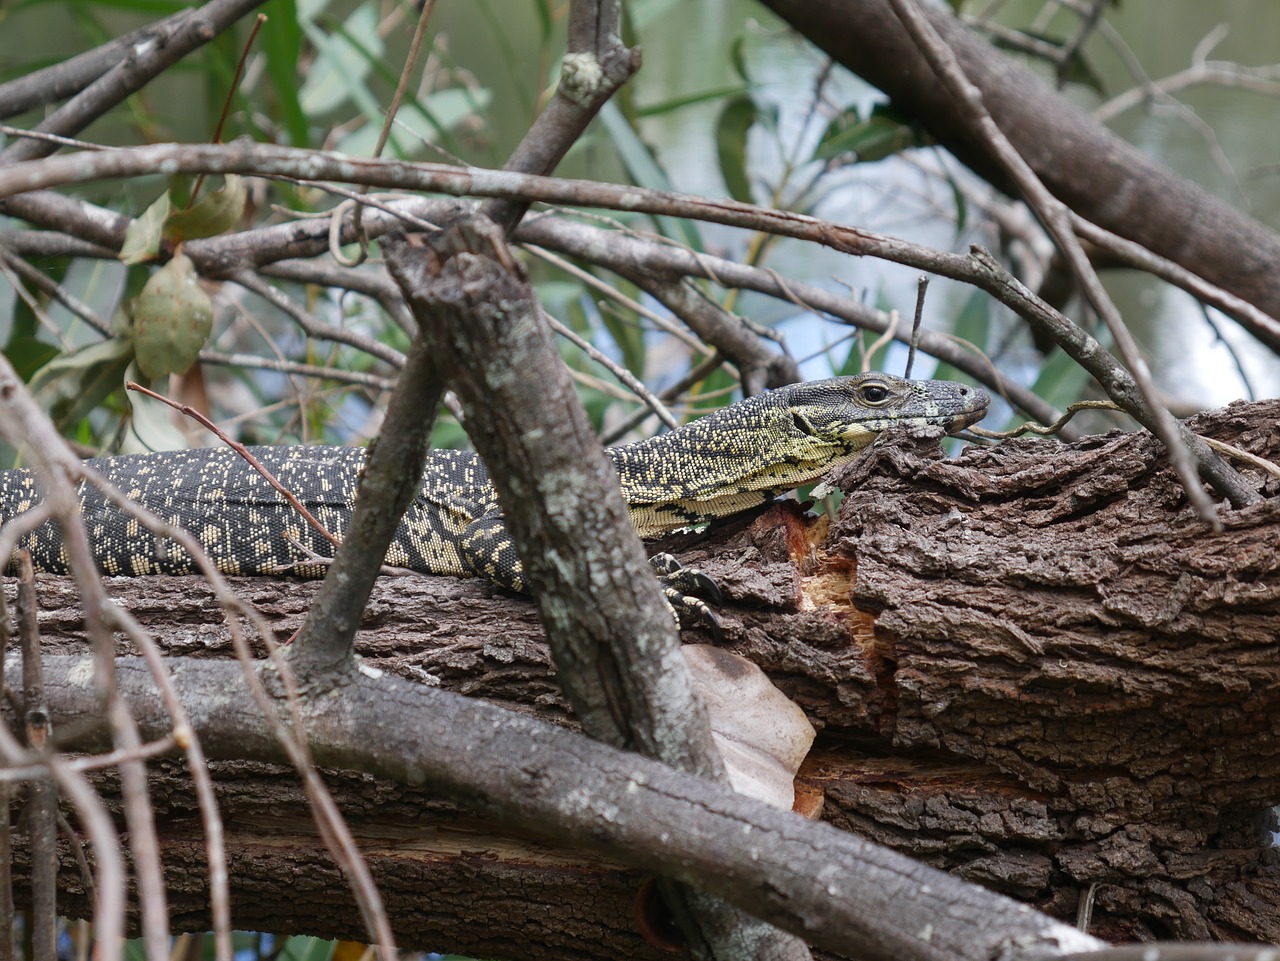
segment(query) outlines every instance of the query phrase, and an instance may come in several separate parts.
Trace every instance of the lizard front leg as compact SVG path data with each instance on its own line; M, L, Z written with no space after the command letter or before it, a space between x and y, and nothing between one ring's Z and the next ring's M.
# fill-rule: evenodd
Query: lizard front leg
M489 514L472 521L467 527L460 541L460 554L468 572L517 593L528 594L529 590L522 563L501 515ZM671 554L657 554L649 560L659 579L664 599L678 625L691 622L701 625L719 639L721 633L719 624L707 601L718 604L722 599L719 589L709 577L694 568L685 568Z

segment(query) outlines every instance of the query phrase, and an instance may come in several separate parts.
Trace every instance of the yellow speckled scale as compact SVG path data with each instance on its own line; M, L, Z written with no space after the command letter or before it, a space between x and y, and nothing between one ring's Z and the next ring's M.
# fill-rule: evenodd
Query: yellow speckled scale
M622 492L638 532L646 537L751 509L852 459L885 428L904 425L937 425L952 433L978 421L990 402L981 389L943 381L911 381L876 373L789 386L743 401L676 430L636 444L607 449L619 473ZM131 455L89 462L132 499L196 537L224 573L320 575L333 549L262 476L231 449L218 448ZM471 452L440 450L429 453L419 494L402 520L386 562L431 574L485 577L519 592L525 588L520 562L508 536L484 464ZM252 448L253 454L339 539L346 533L365 454L362 448L304 446ZM93 554L104 573L127 575L193 573L192 559L175 543L157 537L106 501L94 487L81 487L80 499ZM0 471L0 520L8 521L39 503L40 491L30 471ZM64 574L67 564L58 527L46 523L22 539L39 569Z

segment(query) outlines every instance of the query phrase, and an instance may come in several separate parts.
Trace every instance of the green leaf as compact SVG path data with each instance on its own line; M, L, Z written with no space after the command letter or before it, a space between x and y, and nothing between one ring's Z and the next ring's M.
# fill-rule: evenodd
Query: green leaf
M192 206L184 210L174 210L165 219L163 227L163 240L173 246L186 240L216 236L236 226L244 212L247 191L238 175L227 174L222 187L208 193Z
M308 145L308 122L299 99L300 85L296 68L301 59L303 36L299 23L298 12L294 0L269 0L264 9L268 17L259 35L259 40L265 56L267 75L270 81L289 141L295 146L304 147Z
M146 377L155 378L174 372L185 372L193 365L211 332L213 313L211 300L199 285L194 265L186 255L179 253L152 276L135 302L133 313L132 334L139 368Z
M660 116L677 111L683 108L708 102L717 101L745 93L748 88L743 83L730 86L715 88L701 92L678 96L645 106L638 106L635 110L635 117L642 118Z
M173 409L163 402L137 392L129 392L127 396L130 408L129 428L122 440L118 453L122 454L185 449L190 445L187 437L175 422ZM136 366L132 365L125 372L125 380L147 382Z
M58 348L34 337L26 336L14 336L4 348L4 355L20 378L25 382L29 382L36 372L60 354Z
M639 186L668 191L672 189L669 179L650 149L641 139L621 111L613 101L608 101L601 110L599 116L631 178ZM656 216L655 220L664 236L680 240L696 251L705 250L699 232L694 222L672 217Z
M165 221L172 210L168 190L154 202L149 206L142 216L131 221L127 228L119 258L125 265L132 265L152 260L158 256L161 246Z
M368 53L380 58L386 49L378 32L377 11L372 5L360 5L331 35L305 20L302 29L319 53L303 84L300 99L303 110L310 118L330 112L356 96L358 92L369 94L364 82L372 70Z
M747 170L747 143L749 131L757 118L756 104L749 95L739 95L727 101L718 118L716 128L716 143L720 170L730 196L739 201L747 203L753 202L750 180Z
M1079 51L1070 61L1064 78L1066 82L1079 84L1095 92L1103 98L1107 95L1103 80L1100 74L1095 71L1085 56L1084 51Z
M1081 399L1081 393L1090 379L1088 372L1058 347L1049 354L1031 390L1054 407L1060 410ZM1015 416L1007 426L1011 428L1021 423L1023 419Z
M970 295L954 321L951 333L953 337L972 346L979 351L985 350L990 336L993 318L992 313L993 302L990 295L980 290L974 290ZM947 380L970 380L968 376L949 364L940 363L932 376L936 379Z
M746 39L744 35L740 34L731 42L730 53L731 64L735 72L745 83L750 84L750 78L746 63L745 50Z
M893 112L880 105L864 121L855 107L848 108L831 121L813 154L813 159L827 160L852 154L856 162L875 162L897 154L909 148L921 145L922 141L915 129L895 116Z
M38 369L31 378L29 386L36 401L63 431L78 423L122 385L125 371L133 359L133 346L127 338L118 337L95 343L70 353L56 357Z
M280 954L281 961L327 961L333 953L336 942L325 941L318 938L306 936L290 936Z

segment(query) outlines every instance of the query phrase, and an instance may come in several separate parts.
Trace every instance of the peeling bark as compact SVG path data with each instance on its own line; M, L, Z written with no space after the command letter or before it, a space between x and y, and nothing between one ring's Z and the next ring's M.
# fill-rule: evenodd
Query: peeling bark
M802 786L824 791L826 820L1069 919L1083 894L1097 884L1093 933L1111 939L1159 937L1280 940L1280 875L1270 851L1270 808L1280 797L1280 483L1244 467L1268 499L1224 516L1227 530L1216 536L1197 520L1149 434L1116 432L1069 445L1023 440L941 461L934 446L901 437L879 443L845 472L846 498L835 522L807 517L792 504L661 545L716 576L729 599L722 612L727 646L760 664L821 730L817 748L801 770ZM403 943L490 955L651 956L630 915L640 874L493 827L437 798L351 775L335 775L338 799L369 852ZM569 724L532 606L474 581L407 576L379 579L358 640L367 664ZM359 935L359 921L311 831L291 776L262 765L219 765L220 798L231 836L238 922L282 931L285 917L313 933ZM111 580L112 591L176 655L227 657L221 616L200 581L186 577ZM182 924L205 925L198 823L179 774L157 779L165 860ZM1192 422L1197 431L1280 460L1280 402L1233 406ZM74 588L65 579L41 577L41 629L50 652L84 650ZM254 579L239 584L284 639L300 624L315 585ZM67 860L63 887L74 907L77 882Z

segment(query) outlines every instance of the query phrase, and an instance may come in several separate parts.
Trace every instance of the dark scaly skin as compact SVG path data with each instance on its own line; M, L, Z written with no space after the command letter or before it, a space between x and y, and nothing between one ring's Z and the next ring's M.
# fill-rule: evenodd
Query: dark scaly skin
M946 381L910 381L875 373L788 386L738 403L681 428L635 444L609 448L633 522L641 536L651 536L752 509L851 460L885 428L906 425L935 425L954 433L983 417L990 400L983 390ZM211 448L94 459L89 464L133 499L199 539L220 570L227 574L320 576L334 548L300 516L274 488L232 449ZM438 450L429 453L418 497L402 521L386 558L388 564L430 574L483 577L519 593L526 591L521 565L504 525L485 467L473 452ZM330 532L341 538L347 529L365 454L363 448L302 446L252 448L253 455L305 504ZM196 567L183 548L155 536L109 503L90 485L81 485L80 499L94 558L106 574L133 575L193 573ZM0 471L0 520L7 521L36 505L41 492L31 471ZM67 566L57 526L46 523L23 539L38 569L65 574Z

